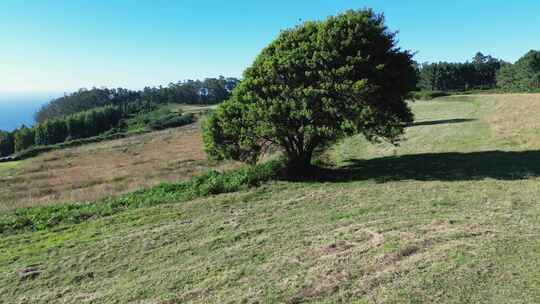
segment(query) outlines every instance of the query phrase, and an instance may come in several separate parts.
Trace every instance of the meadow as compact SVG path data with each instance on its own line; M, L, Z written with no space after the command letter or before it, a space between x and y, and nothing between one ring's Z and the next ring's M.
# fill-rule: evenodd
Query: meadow
M92 201L152 186L163 182L185 180L211 168L230 168L233 164L209 162L206 158L203 151L199 124L192 124L187 126L131 136L124 138L51 151L35 157L15 162L0 163L0 210L9 210L14 208L82 201Z
M333 145L320 159L327 166L320 174L304 181L275 180L250 189L178 202L173 198L157 206L136 208L108 216L92 218L77 225L60 225L44 230L4 234L0 239L0 303L429 303L540 303L540 205L540 127L536 114L540 109L540 94L483 95L451 96L411 103L416 119L406 132L404 141L397 147L387 144L369 144L360 136L347 138ZM9 213L15 207L54 204L59 201L92 200L165 181L182 180L212 167L222 169L236 166L208 162L202 153L198 125L193 125L130 138L51 152L22 162L0 164L2 212ZM26 190L48 188L56 191L33 201L22 198ZM87 196L73 197L76 182L88 185Z

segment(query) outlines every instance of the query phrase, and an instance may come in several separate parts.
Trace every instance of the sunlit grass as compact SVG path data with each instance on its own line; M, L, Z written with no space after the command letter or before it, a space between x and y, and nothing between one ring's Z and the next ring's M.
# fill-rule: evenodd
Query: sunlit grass
M21 161L11 161L13 162L8 162L0 163L0 176L8 176L13 175L20 166L21 165Z
M540 98L536 95L519 97L491 96L451 97L412 104L418 123L409 128L401 147L368 144L359 136L339 142L328 154L337 165L326 176L303 182L274 181L254 189L182 202L130 210L108 217L85 221L79 225L59 226L47 231L11 235L0 238L0 302L69 303L287 303L540 303L540 186L540 153L536 148L535 112L526 110L540 107ZM32 266L39 273L34 279L21 279L19 272Z
M188 126L132 136L131 137L63 149L45 153L36 157L17 162L0 163L0 211L21 207L40 206L61 203L98 200L152 186L164 182L174 182L188 179L211 168L222 169L231 168L235 165L230 163L217 164L208 161L203 151L199 125L195 124Z

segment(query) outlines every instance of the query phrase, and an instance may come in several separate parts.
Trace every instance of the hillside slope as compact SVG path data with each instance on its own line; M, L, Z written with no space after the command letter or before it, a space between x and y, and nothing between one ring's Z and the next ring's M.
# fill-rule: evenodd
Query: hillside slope
M109 217L47 231L2 236L0 240L0 303L340 303L540 303L540 150L540 128L537 124L540 95L490 95L482 96L451 97L412 104L418 122L407 130L405 143L396 148L385 144L369 145L360 137L349 138L334 146L327 154L337 167L315 182L273 182L253 190L149 208L131 210Z
M215 164L208 161L203 151L200 127L198 123L182 127L131 136L129 137L47 152L36 157L16 162L0 163L0 211L21 207L56 204L60 202L71 202L95 200L117 195L157 184L161 182L185 180L212 167L224 168L231 167L231 164Z

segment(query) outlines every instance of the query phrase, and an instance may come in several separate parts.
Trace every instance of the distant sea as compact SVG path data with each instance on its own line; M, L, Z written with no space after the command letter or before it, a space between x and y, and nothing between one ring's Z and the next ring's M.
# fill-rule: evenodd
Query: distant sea
M19 95L0 95L0 130L5 130L10 131L21 126L23 124L30 126L34 124L34 113L44 104L57 97L62 96L62 94L49 93L51 94Z

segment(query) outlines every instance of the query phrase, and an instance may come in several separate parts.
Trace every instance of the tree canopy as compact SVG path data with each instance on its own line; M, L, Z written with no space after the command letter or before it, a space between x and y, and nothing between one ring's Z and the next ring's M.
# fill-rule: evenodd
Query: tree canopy
M13 132L14 136L14 151L12 152L17 152L22 151L34 145L35 143L35 134L33 129L29 128L24 125L21 126L21 127Z
M490 89L495 88L497 84L496 77L497 73L503 64L503 61L495 58L490 55L486 56L479 52L474 56L472 62L458 63L439 62L437 63L425 63L419 66L419 81L418 85L420 89L425 90L456 91L464 91L474 89Z
M12 133L6 131L0 130L0 157L2 157L10 155L14 152L14 139Z
M497 76L497 83L499 87L508 91L528 91L540 89L540 51L531 50L522 57L514 64L507 64L502 67Z
M43 122L48 119L57 118L108 105L119 106L138 101L145 101L155 103L218 104L228 98L231 92L239 81L237 78L226 78L221 76L217 78L209 78L202 80L188 80L175 83L171 83L166 87L145 87L143 90L135 91L122 88L113 89L103 88L81 89L78 91L53 100L43 106L35 115L35 121L39 123Z
M385 27L384 17L369 10L351 10L323 21L306 23L281 33L278 38L265 48L252 65L244 73L244 78L234 91L231 98L222 104L204 125L204 140L207 153L217 159L230 158L254 162L270 147L279 147L287 158L289 168L293 170L303 170L309 167L314 150L343 136L360 133L370 140L384 139L397 144L406 124L412 120L413 116L405 101L415 77L411 52L400 50L396 45L396 35Z

